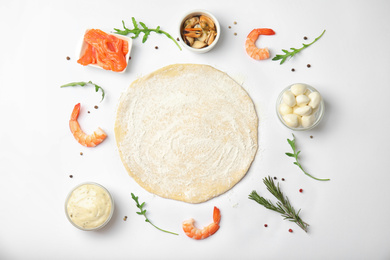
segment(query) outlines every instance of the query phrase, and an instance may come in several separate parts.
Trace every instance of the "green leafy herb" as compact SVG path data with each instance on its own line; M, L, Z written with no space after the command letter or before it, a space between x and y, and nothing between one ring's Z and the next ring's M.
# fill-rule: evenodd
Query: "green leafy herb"
M88 82L74 82L66 84L61 86L61 88L65 87L74 86L79 86L83 87L90 84L90 85L94 85L95 87L95 91L98 92L99 88L102 92L102 97L101 102L104 99L105 93L102 87L99 86L95 84L90 81Z
M249 199L251 199L262 205L266 208L279 213L284 217L284 220L288 220L295 223L300 227L306 232L309 225L302 220L299 215L300 209L297 213L289 201L288 197L285 197L280 189L279 184L276 186L272 178L269 176L263 179L263 181L267 188L270 193L275 196L278 201L275 206L271 201L266 199L262 197L255 191L254 191L249 195Z
M302 45L304 46L299 49L293 48L289 48L293 51L291 52L287 50L283 49L281 50L286 54L277 54L272 60L276 61L277 60L281 60L280 64L283 64L286 60L287 58L291 58L296 54L303 50L304 49L308 47L317 41L322 37L326 30L324 30L321 35L314 40L314 41L309 44L304 44Z
M146 216L146 210L144 209L143 208L145 204L145 202L144 201L141 205L140 203L139 205L138 196L135 196L132 192L131 195L133 199L136 203L136 205L140 210L139 212L135 212L139 215L143 215L145 218L145 222L147 222L149 223L156 228L161 231L172 234L177 235L179 234L175 233L161 229L153 224Z
M328 181L331 179L321 179L314 177L305 171L301 165L298 159L298 155L299 155L301 151L297 151L296 148L295 141L295 137L293 133L293 140L287 139L287 140L291 147L293 151L293 153L285 153L287 156L295 158L296 161L293 163L296 165L307 175L312 178L321 181Z
M178 49L182 50L179 44L178 43L171 35L164 31L160 29L160 25L155 29L151 29L146 26L143 22L139 22L139 24L142 28L139 27L134 17L132 17L132 21L134 28L132 29L127 28L123 20L122 21L123 26L124 30L122 30L114 28L115 32L116 33L122 35L127 35L131 33L135 35L130 38L134 39L136 38L141 34L139 33L144 33L143 40L142 38L142 43L146 42L147 39L151 32L153 32L166 35L168 38L175 42L175 44L180 48Z

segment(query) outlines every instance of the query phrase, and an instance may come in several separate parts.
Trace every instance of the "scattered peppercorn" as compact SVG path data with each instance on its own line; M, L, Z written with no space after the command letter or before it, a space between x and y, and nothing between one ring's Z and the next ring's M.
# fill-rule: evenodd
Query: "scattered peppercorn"
M296 70L293 68L290 70L293 72Z
M155 46L155 49L158 49L158 46Z
M235 26L237 23L235 20L234 22Z
M289 232L292 233L294 231L291 229L289 229Z
M127 216L124 216L123 220L126 221L127 220Z
M285 181L284 177L283 179L282 177L282 181Z
M228 26L229 29L231 29L231 26Z
M129 56L129 60L131 60L131 56Z
M70 57L68 56L65 58L68 60L70 60Z
M90 111L87 112L90 113Z
M98 109L98 106L96 105L93 107L96 109Z
M264 224L264 227L268 227L268 225L266 224Z
M303 189L300 189L299 192L302 193L303 191Z
M177 41L180 41L179 37L177 37Z
M312 66L309 64L307 64L307 67L310 68Z
M311 134L310 138L313 139L313 136Z
M237 33L234 33L235 36L237 36Z
M70 178L73 178L73 175L69 175Z
M83 152L80 152L81 157L83 154Z
M304 39L305 40L309 39L305 36Z
M277 178L278 177L274 177L275 181Z

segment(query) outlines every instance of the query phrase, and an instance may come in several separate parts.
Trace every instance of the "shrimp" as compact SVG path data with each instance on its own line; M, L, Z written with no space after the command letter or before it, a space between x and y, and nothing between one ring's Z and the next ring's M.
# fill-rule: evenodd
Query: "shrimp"
M78 142L82 145L88 147L94 147L101 143L106 137L107 136L105 132L100 128L97 129L93 134L89 135L85 134L81 129L77 119L79 115L80 109L80 103L79 103L77 104L76 104L71 115L71 118L69 122L70 129L73 135Z
M246 38L245 47L247 54L252 58L256 60L261 60L268 59L269 57L269 53L268 48L257 48L255 44L256 41L260 35L273 35L276 33L271 29L264 28L261 28L257 29L253 29Z
M220 211L217 207L214 207L213 216L213 223L207 226L202 229L199 229L194 226L194 219L190 219L183 222L182 225L183 230L188 237L193 238L197 240L204 239L214 234L219 228L219 223L221 218Z

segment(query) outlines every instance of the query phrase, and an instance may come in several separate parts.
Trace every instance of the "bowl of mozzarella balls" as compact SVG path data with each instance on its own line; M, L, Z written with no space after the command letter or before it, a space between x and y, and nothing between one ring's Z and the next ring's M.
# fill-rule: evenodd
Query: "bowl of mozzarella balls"
M318 125L322 118L324 113L324 103L321 95L315 88L307 84L301 83L295 83L285 88L278 97L276 107L278 117L283 124L291 130L300 131L310 130L311 129Z

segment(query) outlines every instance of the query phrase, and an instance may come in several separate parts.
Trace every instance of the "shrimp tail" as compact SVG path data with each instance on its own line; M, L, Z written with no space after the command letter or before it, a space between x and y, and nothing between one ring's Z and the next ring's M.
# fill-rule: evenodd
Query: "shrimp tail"
M266 28L261 28L256 30L260 31L259 32L259 34L264 35L275 35L275 33L272 29Z
M221 217L220 210L216 207L214 207L213 216L213 220L215 224L219 225Z
M73 110L71 115L71 119L69 120L73 121L76 121L78 118L80 111L80 103L79 103L77 104L76 104Z

